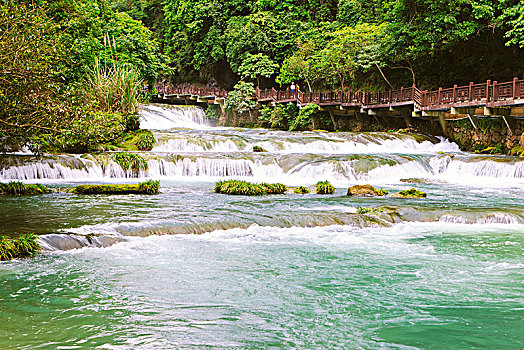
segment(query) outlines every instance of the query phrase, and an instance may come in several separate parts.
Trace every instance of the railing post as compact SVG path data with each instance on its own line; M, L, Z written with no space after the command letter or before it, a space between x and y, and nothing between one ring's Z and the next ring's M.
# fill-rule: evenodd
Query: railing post
M412 86L412 92L411 99L414 103L416 98L415 94L416 88L415 84L414 83Z
M457 98L457 89L458 85L455 84L453 87L453 101L451 102L455 103Z
M468 97L468 102L470 102L474 101L473 90L473 82L470 82L469 86Z
M513 85L513 98L515 101L518 97L517 84L518 78L516 77L514 77L512 87Z
M496 89L497 81L494 81L492 87L493 85L493 100L494 102L497 101L498 97L498 93Z
M442 91L442 87L439 87L437 100L437 104L440 105L441 105Z
M489 101L489 91L491 83L491 80L487 80L486 87L486 103L490 102Z

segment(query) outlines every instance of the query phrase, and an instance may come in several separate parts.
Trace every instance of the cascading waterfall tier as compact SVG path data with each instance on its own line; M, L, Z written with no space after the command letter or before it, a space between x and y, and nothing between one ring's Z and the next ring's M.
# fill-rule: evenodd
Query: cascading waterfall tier
M139 112L140 116L140 125L142 129L160 130L164 130L176 128L188 128L195 129L208 128L206 116L202 108L197 106L176 106L150 104L140 106Z

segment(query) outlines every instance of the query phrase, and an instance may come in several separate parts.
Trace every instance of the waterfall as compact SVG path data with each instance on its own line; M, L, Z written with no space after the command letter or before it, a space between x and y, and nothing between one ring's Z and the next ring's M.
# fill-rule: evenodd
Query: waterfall
M175 128L185 128L198 129L207 128L205 113L201 107L195 106L177 106L163 105L149 104L140 106L139 112L140 116L140 126L142 129L165 130Z

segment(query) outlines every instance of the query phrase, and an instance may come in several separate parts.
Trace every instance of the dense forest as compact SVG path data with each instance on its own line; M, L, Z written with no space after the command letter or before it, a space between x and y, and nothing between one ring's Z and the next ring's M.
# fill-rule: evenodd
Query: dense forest
M31 1L0 0L0 143L29 144L34 150L53 149L83 153L91 148L95 139L98 143L112 140L137 127L136 106L142 96L142 88L160 79L167 79L175 83L194 82L231 89L240 79L262 87L280 87L297 81L302 90L360 88L374 90L415 84L427 89L490 79L504 81L524 74L524 2L520 0L233 0L85 0Z

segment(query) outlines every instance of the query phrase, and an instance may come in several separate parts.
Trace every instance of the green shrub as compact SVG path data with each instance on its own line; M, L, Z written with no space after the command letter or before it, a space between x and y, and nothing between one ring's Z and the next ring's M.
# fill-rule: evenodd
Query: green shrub
M16 239L12 239L4 236L0 236L0 260L4 261L12 259L17 258L32 256L38 254L40 247L37 238L36 234L22 234Z
M12 181L8 183L0 183L0 194L7 195L31 195L51 193L53 191L48 188L40 184L25 184L21 182L17 181Z
M300 186L296 188L292 191L296 194L305 194L310 193L310 192L309 188L308 188L304 186Z
M135 144L140 151L150 151L153 147L156 141L156 140L153 134L150 130L145 130L140 133L136 136Z
M224 180L216 183L214 188L214 192L219 193L233 195L241 195L254 196L272 194L282 194L286 192L287 188L285 185L277 183L273 184L264 183L260 184L255 184L244 181L236 180Z
M221 115L221 109L219 105L209 104L205 112L207 119L212 120L216 120L218 121Z
M335 192L335 188L326 180L327 181L321 181L317 182L316 187L316 193L319 194L332 194Z
M299 130L312 130L313 118L314 116L319 113L320 109L319 105L313 104L309 104L302 108L301 108L297 116L291 121L289 129L290 131Z
M115 184L103 185L99 184L93 185L79 185L73 188L70 192L76 194L84 194L82 195L91 194L155 194L159 192L159 181L148 180L148 181L137 184Z
M144 158L137 154L124 152L120 152L113 155L113 160L118 164L125 170L130 170L137 174L141 170L147 170L148 166L147 162Z

